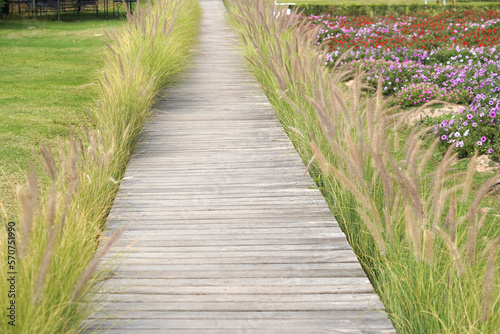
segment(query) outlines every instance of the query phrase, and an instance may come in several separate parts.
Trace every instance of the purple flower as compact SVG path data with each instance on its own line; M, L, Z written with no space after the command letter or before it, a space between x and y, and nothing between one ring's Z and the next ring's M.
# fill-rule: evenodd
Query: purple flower
M491 112L490 115L491 118L495 118L496 117L496 113L495 112Z
M477 145L482 146L482 142L480 140L479 142L478 140Z
M446 140L447 138L447 136L446 135L442 135L441 138L441 140Z
M488 139L484 136L483 137L482 136L480 140L482 141L480 142L484 142Z
M492 154L493 153L493 149L490 148L488 151L488 154Z
M469 120L473 118L472 114L468 114L467 117Z

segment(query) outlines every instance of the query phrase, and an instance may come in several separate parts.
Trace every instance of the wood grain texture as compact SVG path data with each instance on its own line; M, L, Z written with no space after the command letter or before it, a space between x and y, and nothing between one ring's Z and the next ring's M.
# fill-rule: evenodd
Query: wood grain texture
M103 283L94 315L89 323L88 332L113 333L394 333L394 329L372 287L323 198L307 173L304 177L305 167L282 128L261 88L249 73L234 34L225 22L225 10L221 0L201 0L203 11L201 38L194 65L178 83L164 92L155 114L142 133L139 144L128 167L107 223L106 237L122 227L125 231L106 256L103 264L116 263L111 276Z

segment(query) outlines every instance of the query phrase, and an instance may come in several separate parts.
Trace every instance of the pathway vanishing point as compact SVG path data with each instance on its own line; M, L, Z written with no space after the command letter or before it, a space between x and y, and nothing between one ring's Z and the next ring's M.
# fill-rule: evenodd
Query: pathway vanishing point
M308 174L304 175L305 167L279 123L267 98L247 69L234 32L226 24L225 10L221 0L201 0L203 11L201 38L195 65L177 86L169 90L159 106L159 112L145 128L142 141L128 167L107 224L110 232L126 225L126 231L114 245L109 256L122 252L127 256L102 287L103 310L94 317L107 319L97 332L102 333L307 333L395 333L392 325L383 311L383 307L328 207Z

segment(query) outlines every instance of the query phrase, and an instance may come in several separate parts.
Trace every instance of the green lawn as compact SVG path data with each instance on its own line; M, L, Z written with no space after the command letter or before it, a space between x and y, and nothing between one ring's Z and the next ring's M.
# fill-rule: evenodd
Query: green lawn
M72 127L78 134L88 122L84 107L90 103L96 84L97 76L103 65L102 55L105 50L103 28L122 25L122 20L83 19L79 22L65 22L49 21L45 18L36 20L15 18L1 21L0 26L0 89L0 165L0 200L8 208L12 208L14 201L14 184L24 182L28 164L33 157L32 150L37 150L40 141L53 146L59 136L67 138Z

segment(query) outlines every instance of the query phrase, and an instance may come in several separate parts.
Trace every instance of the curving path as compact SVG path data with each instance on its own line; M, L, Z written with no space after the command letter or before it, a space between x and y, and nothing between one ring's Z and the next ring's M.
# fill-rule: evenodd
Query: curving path
M180 84L171 89L160 104L158 114L145 129L142 143L129 165L107 225L111 231L124 225L128 228L111 250L110 257L123 251L127 256L102 287L103 310L95 316L107 319L97 332L124 333L393 333L393 328L350 246L309 175L303 176L305 167L280 125L266 97L245 66L235 35L225 23L225 8L220 0L201 0L204 11L201 40L195 65Z

